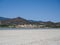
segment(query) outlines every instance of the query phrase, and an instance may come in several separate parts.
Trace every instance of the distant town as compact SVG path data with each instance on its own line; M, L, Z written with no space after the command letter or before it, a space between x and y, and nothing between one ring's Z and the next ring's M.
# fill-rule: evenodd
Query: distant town
M28 20L20 17L14 18L8 18L0 17L0 27L4 27L13 28L60 28L60 22L53 22L49 21L45 22L44 21L40 21Z

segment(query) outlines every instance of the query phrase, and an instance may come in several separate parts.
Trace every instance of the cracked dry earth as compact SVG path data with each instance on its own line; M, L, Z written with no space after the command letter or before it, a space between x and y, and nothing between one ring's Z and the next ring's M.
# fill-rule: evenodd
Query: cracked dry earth
M44 30L38 29L40 30L35 29L37 30L0 30L0 45L60 45L60 29L54 29L56 30L50 29L46 30L48 29Z

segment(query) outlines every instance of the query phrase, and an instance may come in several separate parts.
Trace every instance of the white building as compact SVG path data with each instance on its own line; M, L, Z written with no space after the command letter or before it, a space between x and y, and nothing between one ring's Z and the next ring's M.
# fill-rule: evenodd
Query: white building
M26 24L22 25L16 25L16 28L41 28L45 26L43 25L36 25L32 24L34 25L30 24Z

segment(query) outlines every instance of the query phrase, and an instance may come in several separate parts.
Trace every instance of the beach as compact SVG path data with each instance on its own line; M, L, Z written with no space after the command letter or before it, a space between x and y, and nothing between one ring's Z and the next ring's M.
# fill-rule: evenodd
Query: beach
M60 29L25 29L27 30L23 29L25 30L20 29L22 30L16 29L18 30L0 30L0 45L60 45Z

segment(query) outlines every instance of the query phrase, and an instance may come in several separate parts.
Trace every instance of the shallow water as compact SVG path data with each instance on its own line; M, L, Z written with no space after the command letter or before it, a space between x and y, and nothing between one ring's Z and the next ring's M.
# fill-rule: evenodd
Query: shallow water
M56 30L56 29L60 30L60 28L1 28L0 26L0 30L50 30L48 29L54 30L52 29Z

